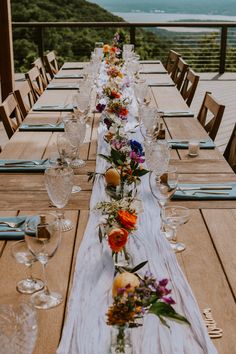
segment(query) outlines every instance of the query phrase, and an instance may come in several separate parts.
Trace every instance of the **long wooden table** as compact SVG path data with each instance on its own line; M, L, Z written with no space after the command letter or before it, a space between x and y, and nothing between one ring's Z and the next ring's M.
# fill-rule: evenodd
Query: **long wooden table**
M215 345L221 354L234 354L236 349L235 326L236 311L235 307L236 279L235 275L236 263L235 255L236 251L235 241L236 233L236 201L192 201L170 202L180 205L185 205L191 209L190 221L179 229L179 237L187 246L185 251L177 256L179 262L195 295L201 310L208 307L212 309L214 319L224 332L222 338L213 340ZM80 245L89 215L89 203L92 186L91 182L87 182L87 172L95 169L97 129L99 121L99 114L93 113L90 119L90 127L87 131L86 141L81 150L81 157L87 160L86 166L76 171L75 183L80 185L82 189L81 193L73 194L66 208L66 215L76 224L74 229L62 235L62 243L56 254L50 261L48 265L48 272L49 284L52 289L58 289L64 295L64 301L62 305L48 311L38 311L39 325L39 334L34 354L52 354L56 351L60 338L66 313L66 306L72 282L76 256ZM53 210L45 189L43 174L37 173L0 173L0 216L25 215L33 214L43 210ZM187 154L187 150L172 150L171 157L171 164L177 166L181 182L229 182L236 181L235 175L219 151L215 150L200 150L199 156L191 159ZM56 139L58 133L46 132L21 132L17 131L0 155L2 159L18 158L27 159L39 159L51 156L56 153ZM1 297L15 295L20 298L25 296L16 293L15 285L24 275L24 267L18 266L10 253L11 242L0 241ZM171 117L163 119L168 137L184 139L193 138L206 138L207 134L195 118ZM151 87L154 104L158 104L161 109L182 110L190 110L176 88L169 86ZM71 102L74 91L62 90L46 90L39 100L40 104L59 104ZM55 122L65 114L58 112L38 113L31 111L25 122ZM34 264L34 275L42 277L40 264ZM155 74L155 80L169 80L168 74ZM148 69L156 67L153 65L146 65ZM69 82L63 78L61 82ZM69 73L68 69L62 73ZM157 68L163 67L157 64Z

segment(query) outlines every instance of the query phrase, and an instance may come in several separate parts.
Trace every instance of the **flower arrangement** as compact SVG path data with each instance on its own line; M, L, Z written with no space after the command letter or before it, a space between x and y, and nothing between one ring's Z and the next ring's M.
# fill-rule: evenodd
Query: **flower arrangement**
M127 262L129 261L129 255L126 249L126 245L128 240L129 235L136 229L137 221L137 205L131 198L127 198L120 201L103 202L97 203L96 209L101 211L102 217L98 226L99 230L99 238L101 243L104 238L107 240L110 247L116 263L118 262L118 254L119 252L123 253Z
M137 274L125 272L118 275L115 279L113 285L113 303L109 308L106 314L107 320L107 324L111 326L117 326L118 328L117 340L115 349L117 353L125 353L125 329L130 328L137 327L142 325L141 319L147 314L153 314L159 317L161 323L169 327L166 318L184 323L189 324L188 320L183 316L177 313L172 306L176 303L171 296L171 290L167 288L168 279L163 279L159 281L150 273L147 272L143 277L136 273Z

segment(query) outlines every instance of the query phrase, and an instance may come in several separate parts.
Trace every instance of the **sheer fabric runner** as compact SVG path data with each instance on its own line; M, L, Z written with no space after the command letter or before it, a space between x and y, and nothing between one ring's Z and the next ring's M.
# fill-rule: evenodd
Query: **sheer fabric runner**
M170 280L169 285L172 289L172 296L178 304L174 306L178 312L185 315L190 322L192 327L169 320L170 329L162 325L157 317L153 315L146 315L143 326L132 330L133 354L212 354L218 353L209 338L197 304L190 287L177 262L175 255L171 250L168 242L160 230L160 211L156 201L152 196L149 189L148 176L144 176L140 185L139 196L142 201L144 211L138 215L138 229L130 236L129 246L135 265L148 259L148 266L144 268L154 274L158 280L166 277ZM112 302L111 290L114 274L114 267L110 249L106 242L100 245L97 226L99 224L100 214L92 210L99 201L110 200L105 191L104 178L97 176L93 187L90 205L90 215L83 239L77 257L72 290L70 296L67 312L67 316L60 344L56 354L110 354L110 328L106 323L105 315L109 306ZM105 128L101 123L98 129L98 153L108 154L108 146L103 139ZM97 172L104 172L107 167L106 161L97 156L96 167ZM132 129L137 124L134 115L130 114L126 130ZM137 127L136 133L132 135L132 139L143 140Z

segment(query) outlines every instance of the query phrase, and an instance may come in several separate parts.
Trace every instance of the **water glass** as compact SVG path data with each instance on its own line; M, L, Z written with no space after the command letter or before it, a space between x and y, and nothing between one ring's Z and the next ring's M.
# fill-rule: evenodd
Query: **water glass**
M156 176L158 182L160 179L160 177L168 168L170 157L170 148L166 141L159 142L147 142L147 140L144 144L145 148L145 156L148 169L153 172Z
M139 121L141 133L143 136L145 140L150 142L153 140L155 131L158 123L158 112L156 107L144 105L140 105L139 108Z

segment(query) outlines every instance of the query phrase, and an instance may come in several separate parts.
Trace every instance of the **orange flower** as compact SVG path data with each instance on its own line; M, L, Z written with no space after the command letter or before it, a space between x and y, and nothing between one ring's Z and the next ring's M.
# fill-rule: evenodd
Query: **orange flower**
M108 53L110 50L110 46L107 44L106 43L103 47L103 51L104 53Z
M116 228L111 231L108 236L108 241L109 245L114 252L120 252L124 247L125 246L128 239L128 231L122 228Z
M137 216L136 214L132 214L127 211L123 210L119 210L118 213L118 219L120 223L121 223L123 227L127 228L128 230L130 229L134 229L136 225L137 220Z
M114 90L111 91L111 96L114 98L120 98L120 94Z
M117 49L116 47L110 47L110 52L112 53L116 53Z
M122 116L127 116L129 112L128 109L125 108L121 108L120 112L118 113Z

